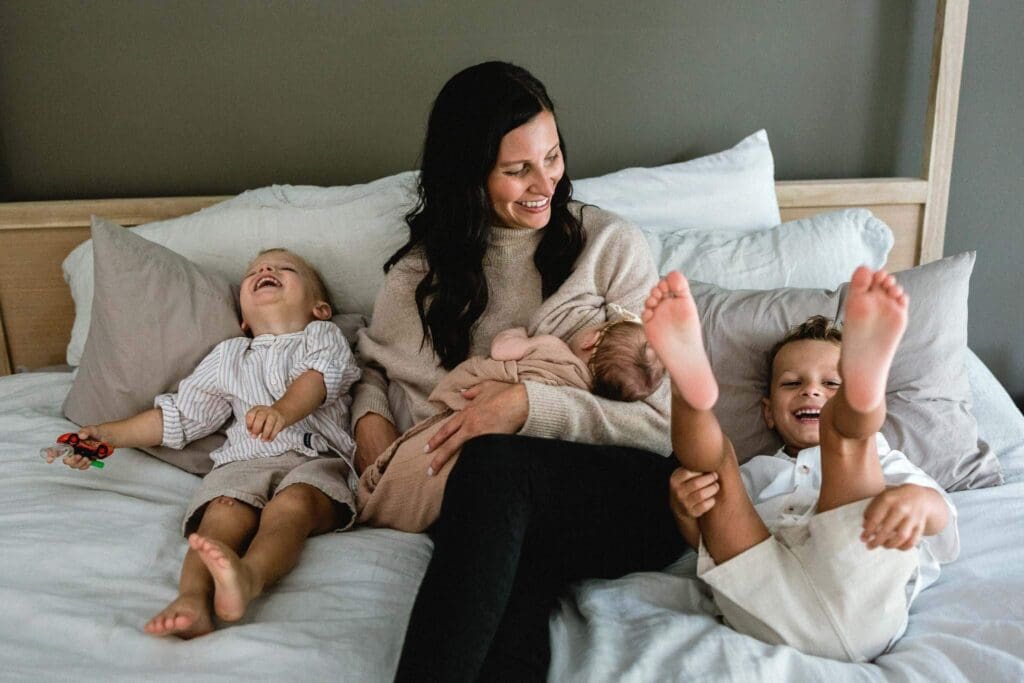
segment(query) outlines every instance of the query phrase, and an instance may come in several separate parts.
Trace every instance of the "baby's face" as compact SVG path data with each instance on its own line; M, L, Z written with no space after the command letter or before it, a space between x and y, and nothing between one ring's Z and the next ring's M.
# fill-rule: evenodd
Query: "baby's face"
M285 321L298 328L290 331L300 331L312 320L323 319L316 311L319 302L315 295L315 287L311 281L305 265L295 256L287 252L275 251L257 257L249 266L240 286L240 304L243 321L258 335L269 321ZM280 333L281 329L275 329L274 333Z
M763 400L764 419L768 427L775 430L785 443L787 453L794 455L800 450L818 445L820 441L820 415L822 407L838 390L841 384L839 369L840 345L831 342L816 340L800 340L788 343L781 348L775 358L772 370L772 382L769 388L769 397Z

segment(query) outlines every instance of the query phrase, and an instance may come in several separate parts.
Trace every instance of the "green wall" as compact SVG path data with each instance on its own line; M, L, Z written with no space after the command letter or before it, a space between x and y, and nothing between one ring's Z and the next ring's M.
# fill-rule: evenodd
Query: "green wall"
M0 200L233 193L265 184L348 184L415 167L429 105L440 86L456 69L495 57L523 64L543 80L556 100L574 177L584 177L631 165L657 165L719 150L761 126L769 131L780 179L919 174L934 3L887 0L677 1L507 2L456 0L443 3L383 1L302 2L196 1L161 2L8 0L0 4ZM1013 117L1024 105L1024 2L987 0L971 8L945 251L979 250L971 304L971 344L1014 394L1024 394L1024 306L1015 294L1024 290L1019 260L1024 253L1024 129Z

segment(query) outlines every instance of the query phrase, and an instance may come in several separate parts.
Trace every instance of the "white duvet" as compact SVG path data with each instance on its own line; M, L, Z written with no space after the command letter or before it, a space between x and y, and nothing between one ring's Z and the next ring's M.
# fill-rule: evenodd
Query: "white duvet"
M174 597L185 544L179 534L180 518L197 478L133 450L119 450L102 470L74 471L57 464L46 466L37 450L72 425L60 416L60 406L70 385L70 374L44 373L0 378L0 681L286 680L387 681L392 677L415 592L431 553L427 537L375 529L312 538L296 570L254 605L243 622L192 641L153 638L140 631L145 621ZM616 581L586 581L552 618L552 680L608 681L725 680L774 681L849 680L1024 681L1024 419L989 372L972 356L972 384L982 433L1000 456L1009 483L999 488L953 494L960 511L962 554L914 604L908 632L893 651L872 664L851 665L805 656L785 647L771 647L731 631L714 620L712 606L692 576L692 552L667 572L635 574Z

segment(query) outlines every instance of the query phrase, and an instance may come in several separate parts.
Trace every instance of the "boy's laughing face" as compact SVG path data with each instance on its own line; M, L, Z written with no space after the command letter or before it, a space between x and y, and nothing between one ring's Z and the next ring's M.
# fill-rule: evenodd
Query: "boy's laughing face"
M308 267L301 259L286 251L272 251L256 258L250 265L240 285L240 304L243 320L243 330L252 330L255 335L266 333L280 334L287 332L301 331L310 321L328 319L330 315L330 306L317 298Z
M768 398L763 399L763 416L768 427L775 430L784 441L786 453L793 455L805 448L816 446L820 443L819 427L821 410L824 405L838 390L841 384L839 369L840 346L834 342L804 339L785 344L779 351L774 360Z

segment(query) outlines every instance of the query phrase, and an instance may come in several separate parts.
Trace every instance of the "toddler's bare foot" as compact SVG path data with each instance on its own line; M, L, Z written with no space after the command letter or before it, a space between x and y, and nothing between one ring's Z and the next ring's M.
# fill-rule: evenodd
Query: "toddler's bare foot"
M144 632L157 636L175 635L184 639L188 639L210 633L215 629L210 613L208 601L204 596L196 595L180 595L144 626Z
M214 610L217 616L226 621L236 621L242 618L250 601L259 595L259 590L252 572L230 548L215 540L193 533L188 540L190 546L198 555L213 577L215 589L214 596Z
M862 265L853 274L846 303L840 364L845 398L851 409L865 413L877 409L884 401L889 368L907 323L908 298L894 278L883 270L873 272Z
M681 273L673 271L659 281L651 291L642 314L647 339L667 369L678 393L687 404L697 410L710 410L718 398L718 387L702 342L700 319L686 279Z

